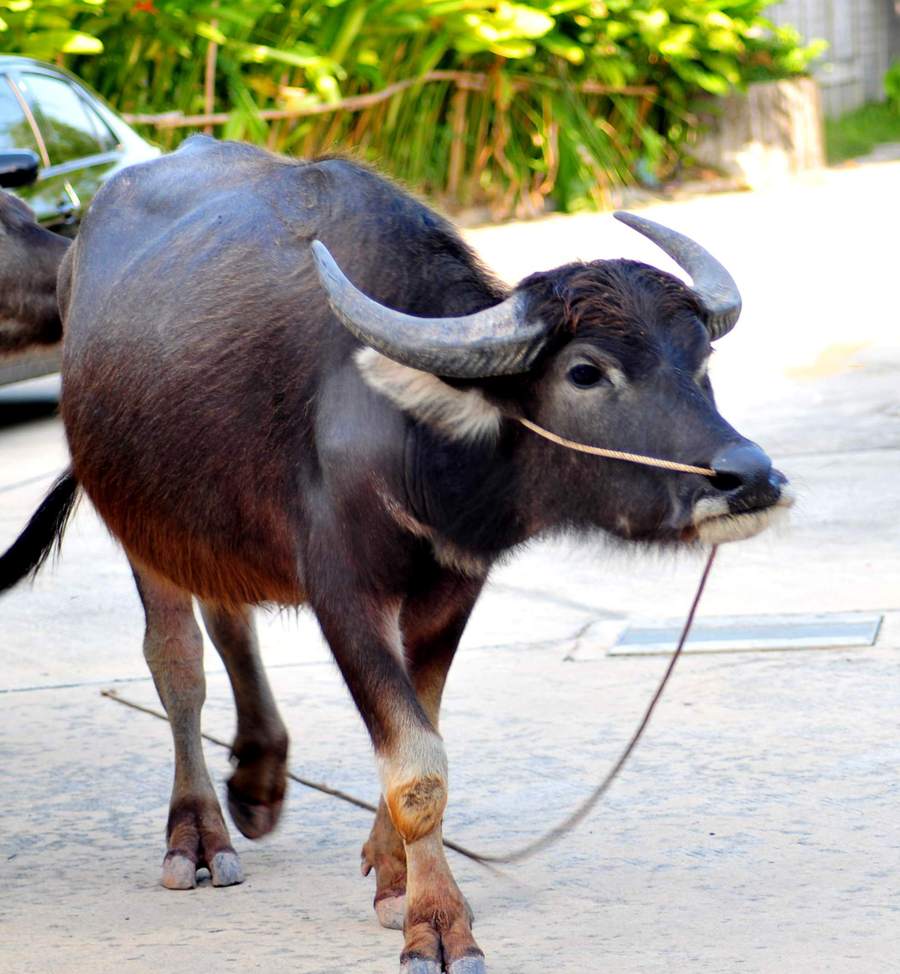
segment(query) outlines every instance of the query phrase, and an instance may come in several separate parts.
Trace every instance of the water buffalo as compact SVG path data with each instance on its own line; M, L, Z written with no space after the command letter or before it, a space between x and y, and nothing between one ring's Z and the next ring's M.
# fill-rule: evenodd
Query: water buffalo
M38 226L28 205L11 194L0 191L0 354L18 351L29 346L54 344L62 336L56 289L57 271L71 241Z
M205 690L193 596L232 681L237 709L236 770L227 787L232 820L251 839L272 830L282 807L288 739L260 662L250 607L266 603L312 607L372 739L384 795L363 854L363 871L376 871L376 911L382 923L406 930L401 962L406 972L475 974L484 970L467 907L444 857L440 828L447 797L447 763L437 721L446 676L470 612L497 557L533 537L561 530L598 532L637 542L679 546L751 536L789 502L784 480L761 449L740 436L716 411L707 371L711 342L733 326L741 308L737 291L726 270L689 239L635 217L625 218L677 258L692 277L693 287L646 264L621 259L572 264L530 276L510 291L488 272L446 221L373 171L341 158L290 161L248 146L195 137L173 155L127 169L101 189L60 272L59 296L65 322L63 415L73 463L0 563L0 589L35 569L60 535L78 491L84 491L129 556L146 614L145 654L172 725L176 756L162 883L174 889L193 886L197 867L208 866L214 886L241 882L242 874L201 753L200 716ZM672 472L581 455L547 442L515 422L522 416L573 440L712 467L715 477Z

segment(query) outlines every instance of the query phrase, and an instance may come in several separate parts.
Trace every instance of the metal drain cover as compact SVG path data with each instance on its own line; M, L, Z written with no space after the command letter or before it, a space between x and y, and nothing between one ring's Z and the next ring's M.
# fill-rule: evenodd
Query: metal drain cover
M805 650L868 646L874 645L883 619L882 614L866 613L823 613L819 614L713 618L695 623L685 647L684 653L712 653L783 650ZM662 624L657 626L628 626L608 652L608 656L672 654L681 631L680 624Z

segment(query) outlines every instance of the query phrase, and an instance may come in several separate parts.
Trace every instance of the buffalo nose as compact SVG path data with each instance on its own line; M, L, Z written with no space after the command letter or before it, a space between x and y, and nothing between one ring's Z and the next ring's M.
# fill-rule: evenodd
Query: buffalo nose
M710 478L713 486L722 491L753 491L763 487L777 487L772 481L773 472L771 460L765 452L752 442L732 443L718 452L710 462L710 466L715 472L715 476Z

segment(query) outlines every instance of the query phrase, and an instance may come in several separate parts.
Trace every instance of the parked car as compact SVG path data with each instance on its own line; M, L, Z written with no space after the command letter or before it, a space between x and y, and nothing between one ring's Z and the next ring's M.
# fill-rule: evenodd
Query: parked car
M144 140L98 97L67 71L29 58L0 55L0 186L24 199L34 210L37 220L46 228L70 237L76 234L81 216L104 181L124 167L157 156L160 150ZM55 346L0 356L0 385L58 370L59 348Z

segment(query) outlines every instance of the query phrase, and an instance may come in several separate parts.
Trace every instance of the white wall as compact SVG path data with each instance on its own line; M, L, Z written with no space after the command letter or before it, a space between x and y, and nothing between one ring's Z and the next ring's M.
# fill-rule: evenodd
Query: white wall
M795 25L806 39L824 38L830 42L830 48L814 67L814 73L822 88L825 112L829 115L839 115L867 101L883 99L883 77L893 58L900 57L900 38L898 4L893 0L782 0L766 12L775 23Z

